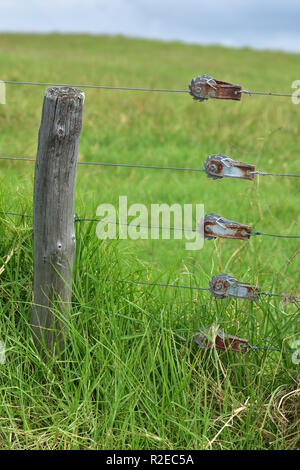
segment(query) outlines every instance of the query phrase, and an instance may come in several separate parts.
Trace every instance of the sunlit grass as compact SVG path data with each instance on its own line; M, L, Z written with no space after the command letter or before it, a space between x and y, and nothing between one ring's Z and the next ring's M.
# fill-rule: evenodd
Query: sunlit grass
M298 367L291 362L291 353L251 351L244 355L212 352L204 355L195 347L193 334L202 326L214 324L233 334L248 338L251 344L268 345L288 350L299 335L299 305L282 305L277 299L262 299L257 303L229 300L215 302L208 293L122 284L120 278L176 283L206 287L212 274L227 272L244 281L259 284L266 291L299 293L299 244L297 240L253 238L249 243L238 241L208 241L201 251L186 251L183 240L157 240L100 242L96 237L95 224L77 224L77 248L74 272L73 306L67 355L44 364L39 358L33 345L28 324L32 297L32 220L0 216L0 281L0 339L7 345L6 363L0 366L0 447L5 448L127 448L276 449L297 447L299 427L297 390L299 386ZM299 173L300 109L285 98L243 97L241 103L212 101L196 105L189 96L87 90L79 160L201 167L207 155L219 152L256 165L259 170ZM114 38L2 35L0 39L1 79L177 88L186 88L193 75L208 73L251 90L290 91L291 82L300 77L300 64L297 55L183 45ZM273 233L300 234L299 181L290 179L256 178L255 182L225 180L211 181L202 174L117 168L81 167L77 170L76 193L76 213L95 217L97 206L103 202L117 203L120 195L127 195L129 204L139 202L150 208L150 203L204 203L206 213L213 212L253 226L255 230ZM0 106L0 155L35 156L44 88L7 87L7 106ZM30 214L32 210L33 164L0 162L0 210L10 210Z

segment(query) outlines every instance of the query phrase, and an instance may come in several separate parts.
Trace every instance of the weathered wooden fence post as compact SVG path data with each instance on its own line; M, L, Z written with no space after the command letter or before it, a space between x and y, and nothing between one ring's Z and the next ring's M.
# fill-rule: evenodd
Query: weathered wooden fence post
M54 87L48 89L45 94L41 122L35 171L34 184L33 225L34 249L34 274L33 301L31 317L31 323L34 340L40 351L46 349L54 352L57 346L62 350L64 346L65 330L63 321L70 311L71 303L73 261L75 249L74 208L74 201L76 169L82 122L84 99L84 94L79 90L67 87L63 88Z

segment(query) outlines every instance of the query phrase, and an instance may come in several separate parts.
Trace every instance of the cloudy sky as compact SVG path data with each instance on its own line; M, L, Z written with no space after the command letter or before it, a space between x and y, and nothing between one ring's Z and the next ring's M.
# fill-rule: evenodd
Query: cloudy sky
M135 37L156 38L166 40L178 40L195 43L216 43L231 46L249 46L257 48L268 48L300 52L300 0L294 0L139 0L0 0L0 31L43 32L86 32L94 34L122 34Z

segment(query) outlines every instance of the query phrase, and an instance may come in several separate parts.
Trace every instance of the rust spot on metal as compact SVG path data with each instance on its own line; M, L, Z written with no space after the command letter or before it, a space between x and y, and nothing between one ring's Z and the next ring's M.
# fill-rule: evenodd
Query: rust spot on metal
M250 300L255 300L255 302L259 298L257 294L258 294L259 290L257 287L249 285L250 284L241 284L241 287L245 289L246 291L245 295L243 297Z
M235 164L234 166L240 170L241 174L241 178L250 180L254 180L254 178L255 166L253 165L240 162L235 162Z
M230 285L227 279L226 278L222 278L219 276L214 276L211 283L211 291L212 289L213 293L217 293L219 298L221 296L226 297L227 289L228 289Z
M219 161L215 159L212 159L207 163L206 168L207 172L215 176L217 176L221 175L223 168L223 164Z
M248 340L246 339L231 335L227 335L222 331L214 332L214 327L210 327L206 328L202 328L200 333L196 337L196 342L201 349L211 349L214 345L217 349L224 350L231 350L236 353L244 353L248 350L249 344Z
M219 333L216 337L215 344L218 349L221 349L226 350L230 349L234 352L237 352L244 353L247 351L248 347L248 340L246 339L240 338L235 336L222 334Z

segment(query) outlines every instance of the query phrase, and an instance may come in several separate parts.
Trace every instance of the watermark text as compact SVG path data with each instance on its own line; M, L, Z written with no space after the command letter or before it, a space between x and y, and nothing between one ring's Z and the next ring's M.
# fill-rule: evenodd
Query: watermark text
M161 204L151 204L150 213L144 204L138 203L128 205L127 196L119 196L119 205L117 211L114 205L105 203L98 206L96 214L101 219L97 225L96 230L97 237L102 240L111 239L156 240L160 239L165 240L173 239L178 240L185 239L185 250L199 250L203 247L204 241L203 227L204 211L204 204L186 204L182 205L177 203L171 205L163 203Z

